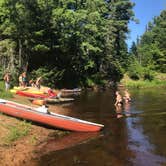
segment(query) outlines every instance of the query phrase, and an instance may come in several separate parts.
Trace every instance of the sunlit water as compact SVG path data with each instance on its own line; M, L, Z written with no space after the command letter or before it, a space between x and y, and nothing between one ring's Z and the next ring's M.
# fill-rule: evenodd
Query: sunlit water
M117 111L114 105L115 99L114 90L110 90L97 92L85 92L78 96L76 98L75 102L70 105L66 105L62 113L75 117L94 122L100 123L105 125L104 130L98 133L72 133L60 139L48 141L43 148L45 152L38 160L38 165L63 166L81 165L92 166L122 166L127 165L149 166L153 166L166 165L166 91L163 89L154 89L130 90L132 101L130 104L123 106L122 110L123 117L117 119ZM121 92L123 95L123 88Z

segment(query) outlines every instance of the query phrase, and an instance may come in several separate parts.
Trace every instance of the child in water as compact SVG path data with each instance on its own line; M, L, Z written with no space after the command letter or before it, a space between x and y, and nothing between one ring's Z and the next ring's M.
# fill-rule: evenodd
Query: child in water
M119 118L123 117L122 111L123 99L121 95L120 95L118 91L116 91L116 100L115 104L116 110L117 118Z
M124 97L125 103L127 103L131 101L130 92L129 94L128 90L125 90L124 94L125 93Z
M120 95L118 91L116 91L116 99L115 106L118 106L116 105L121 106L123 105L123 103L122 96Z

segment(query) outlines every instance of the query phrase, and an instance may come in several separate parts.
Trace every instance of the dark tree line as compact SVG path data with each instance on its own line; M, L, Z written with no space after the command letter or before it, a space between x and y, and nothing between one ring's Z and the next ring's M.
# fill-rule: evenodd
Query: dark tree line
M134 4L129 1L131 0L0 0L0 62L3 70L9 70L16 75L18 75L20 71L26 68L33 75L42 75L45 79L45 81L51 85L72 86L79 85L83 86L92 85L96 83L102 83L103 80L107 79L115 81L119 80L123 74L123 70L126 66L127 58L128 60L127 46L125 42L128 31L128 22L134 19L132 8Z

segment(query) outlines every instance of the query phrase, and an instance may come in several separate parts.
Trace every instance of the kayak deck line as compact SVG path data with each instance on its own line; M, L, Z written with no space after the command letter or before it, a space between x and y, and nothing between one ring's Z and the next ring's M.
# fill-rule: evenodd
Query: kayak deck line
M18 108L18 111L25 111L41 115L41 116L44 115L44 117L52 117L54 120L54 116L56 120L57 118L61 120L69 120L69 122L77 123L78 122L79 124L90 125L103 128L104 126L104 125L96 123L91 122L84 120L83 120L76 118L72 117L59 114L51 112L48 113L44 112L42 112L35 109L40 108L40 107L35 108L25 105L10 101L5 100L1 100L0 98L0 104L6 105L8 107L13 108L17 110ZM19 114L19 112L16 112L16 114ZM22 118L24 118L23 116ZM31 120L30 118L29 120Z

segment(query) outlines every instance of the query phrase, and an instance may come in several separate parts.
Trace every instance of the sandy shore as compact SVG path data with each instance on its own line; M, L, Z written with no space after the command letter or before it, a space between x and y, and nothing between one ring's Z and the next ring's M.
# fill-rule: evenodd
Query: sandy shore
M10 130L10 126L19 126L24 121L19 119L1 114L0 115L0 165L3 166L20 166L24 165L25 166L30 166L28 165L34 166L38 165L38 161L40 160L39 155L40 157L42 152L40 152L41 146L41 144L51 138L55 138L70 133L68 132L59 130L33 123L30 123L30 130L27 135L19 138L16 141L8 142L7 141L9 134ZM31 105L32 104L28 102L26 98L22 98L15 96L12 100L25 104L27 104ZM65 110L61 110L62 108L58 106L54 106L54 111L55 109L58 114L58 112L62 112ZM21 127L20 130L22 130Z

